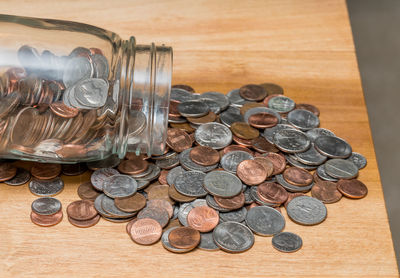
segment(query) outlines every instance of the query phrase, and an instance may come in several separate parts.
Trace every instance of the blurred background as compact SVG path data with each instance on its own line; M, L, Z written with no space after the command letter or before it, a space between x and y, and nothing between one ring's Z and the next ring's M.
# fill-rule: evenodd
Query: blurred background
M398 265L400 266L400 186L399 179L400 171L400 117L399 113L400 97L400 36L399 32L400 22L400 0L347 0L347 3L356 51L361 78L370 121L375 148L390 224Z

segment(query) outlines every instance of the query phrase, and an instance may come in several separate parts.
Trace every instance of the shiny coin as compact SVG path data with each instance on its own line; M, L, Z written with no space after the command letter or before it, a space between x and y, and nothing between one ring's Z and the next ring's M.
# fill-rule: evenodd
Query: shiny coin
M228 127L231 127L232 124L236 122L244 122L244 117L240 114L233 113L228 111L225 111L219 115L220 122Z
M118 171L112 168L103 168L93 172L93 173L91 176L91 182L92 184L97 190L102 191L105 182L109 177L114 175L118 175L119 173Z
M93 74L93 68L90 62L87 58L83 57L75 57L71 59L70 59L65 66L63 77L63 83L64 83L66 87L70 87L78 82L78 81L86 79L91 78Z
M16 175L12 178L8 180L4 181L4 183L8 185L17 186L22 185L26 183L30 180L31 176L30 172L22 168L17 168Z
M53 226L61 222L63 217L62 209L56 213L51 215L42 215L38 214L33 211L31 211L30 217L32 222L38 226L47 227Z
M264 87L258 85L252 84L248 84L243 86L239 89L239 93L242 98L249 101L260 101L264 99L268 94Z
M309 111L300 109L296 109L288 113L287 119L289 123L295 127L303 131L312 130L310 129L316 128L319 126L320 122L318 117L313 113Z
M326 173L325 166L325 164L323 164L321 165L317 168L316 172L319 178L321 178L323 180L335 182L339 180L335 178L330 176Z
M236 222L225 222L220 224L214 229L213 234L214 240L217 245L224 251L234 253L243 252L249 249L253 246L254 242L254 236L251 230L244 225Z
M171 91L170 95L170 99L173 100L180 102L183 102L193 100L194 98L193 94L183 89L179 88L172 88Z
M302 246L302 241L301 237L293 233L287 232L283 232L273 236L272 240L272 244L274 248L281 252L283 252L288 253L298 251Z
M106 80L108 79L109 71L109 67L107 59L103 55L99 54L95 54L91 56L91 57L94 70L94 77Z
M265 171L267 178L270 177L273 172L274 167L272 162L269 158L265 157L258 156L260 157L255 157L254 160L262 165Z
M356 152L352 152L351 156L346 160L348 160L352 161L358 168L359 169L361 169L365 167L367 163L367 161L365 157L361 154Z
M339 179L351 179L357 176L358 174L358 167L352 162L348 160L340 159L329 159L325 164L325 170L328 175Z
M273 208L265 206L257 206L259 207L254 207L249 210L246 217L246 223L249 228L255 233L259 235L266 236L271 236L280 232L284 229L285 225L285 220L281 213Z
M215 196L214 199L215 201L220 207L231 210L235 210L240 208L244 206L245 201L245 197L243 193L241 193L236 196L229 198L223 198Z
M228 198L233 197L239 194L242 190L242 183L239 178L232 174L225 171L212 171L214 172L207 173L204 178L204 188L211 194L216 196Z
M203 166L198 164L194 162L190 159L190 153L191 149L187 149L179 154L179 161L181 165L185 170L198 171L204 172L208 172L218 167L218 165L217 163L213 165L207 166Z
M109 85L105 80L97 78L90 78L81 81L75 85L74 84L73 90L70 94L70 100L72 105L78 108L83 108L90 109L102 107L106 104L107 97ZM77 104L73 102L72 99L76 100Z
M250 124L250 120L251 116L253 118L252 122L257 125L253 127L262 128L269 128L274 126L277 124L281 123L281 117L279 113L272 109L265 107L255 107L246 111L245 115L244 113L244 121ZM258 115L256 118L255 118L252 116ZM265 116L266 118L261 117L261 116ZM259 124L255 123L259 122ZM266 126L264 127L260 127L262 126Z
M315 198L306 196L301 196L293 198L288 204L287 207L287 212L290 218L294 221L300 224L307 225L315 225L320 223L326 219L327 215L327 208L322 202Z
M368 192L368 189L365 184L360 181L356 179L351 179L349 180L339 180L337 184L337 189L345 196L349 198L352 198L357 199L362 198L366 196Z
M267 141L273 144L274 142L273 138L274 138L275 133L281 130L286 129L293 129L295 128L290 125L286 124L278 124L270 128L266 128L264 131L264 133L262 135Z
M350 145L345 141L344 140L337 137L331 136L320 136L315 139L314 144L315 144L315 148L324 155L328 156L330 158L346 158L350 156L352 152L352 149Z
M241 90L239 89L234 89L229 92L228 92L226 96L228 97L231 106L240 107L245 103L246 103L246 100L241 97L239 91Z
M32 179L30 183L29 184L29 190L30 190L32 194L39 196L47 196L47 197L56 195L62 191L64 187L64 183L61 178L57 177L57 178L50 180L44 180Z
M214 251L219 250L219 248L215 243L213 236L213 232L209 232L207 233L202 233L200 234L201 238L198 247L200 249L208 251Z
M155 220L162 226L160 227L165 227L168 223L170 218L167 211L163 208L159 207L146 207L140 211L137 216L138 219L150 218Z
M147 170L149 166L149 163L145 160L139 157L135 158L137 159L131 160L125 160L120 163L118 167L118 169L121 173L126 174L133 175L141 173Z
M275 110L280 113L285 113L289 112L295 108L295 102L291 99L285 96L276 96L269 99L268 103L268 107Z
M313 143L317 137L322 136L331 136L335 137L335 134L331 131L327 129L323 128L313 128L315 129L308 130L306 133L307 136Z
M249 117L248 122L252 127L257 128L269 128L275 126L277 123L278 125L278 117L277 119L274 115L267 113L264 112L260 113L254 114Z
M303 152L308 149L310 145L310 141L304 133L300 131L292 129L284 129L276 132L273 139L276 146L283 151L289 153Z
M195 100L191 100L193 101L189 101L181 102L178 106L178 110L180 114L181 115L185 117L201 117L207 115L210 110L210 109L207 104L201 101Z
M263 182L267 177L267 173L263 165L255 160L244 160L238 165L237 170L237 175L245 184L250 185L257 185Z
M57 199L49 197L41 197L43 198L39 198L32 202L32 203L31 207L33 212L40 215L52 215L60 211L62 206L60 201Z
M189 155L193 162L194 162L203 166L210 166L215 164L219 162L220 158L218 151L210 147L204 146L197 146L193 148L192 148L189 154Z
M326 161L327 159L327 157L316 150L313 144L311 144L310 148L304 152L299 153L295 153L295 156L298 161L304 164L316 166L320 165Z
M227 212L221 212L219 213L220 219L223 222L227 222L231 221L240 223L244 221L245 221L247 213L247 209L243 207L240 209Z
M50 104L50 108L53 113L63 118L72 118L77 116L79 112L79 111L77 108L71 107L67 105L61 101L57 102L55 102Z
M286 161L285 157L281 154L273 153L268 153L264 155L267 158L272 162L273 166L273 170L272 175L276 175L282 173L286 167Z
M188 149L192 146L192 142L190 137L185 131L178 129L168 129L167 132L167 137L166 144L172 149L177 152L181 152L186 149Z
M171 232L172 231L178 228L179 227L172 227L168 229L162 234L161 240L163 247L169 251L173 252L174 253L185 253L190 251L194 249L193 248L189 248L185 249L173 247L170 243L169 240L169 235Z
M182 173L176 178L174 186L176 190L180 193L186 196L193 197L199 197L206 196L208 192L204 190L203 185L206 174L202 172L198 171L187 171Z
M289 183L296 186L305 186L310 185L313 181L313 176L307 171L303 169L296 167L288 167L283 173L283 178Z
M77 192L79 197L84 200L90 200L94 201L97 197L97 196L101 194L101 192L97 191L90 182L84 182L86 183L82 183L78 188Z
M139 219L135 222L133 223L131 228L130 231L130 235L133 241L134 241L139 244L146 245L150 245L155 243L161 238L162 232L162 228L158 222L153 219L145 218L141 219Z
M217 225L219 222L219 217L218 212L211 208L207 206L200 206L192 209L189 213L187 217L187 221L189 226L192 228L201 232L209 232L213 230Z
M220 108L221 111L225 110L229 105L229 99L224 94L217 92L206 92L200 95L200 99L208 99L212 100L217 103Z
M103 186L103 190L106 195L112 198L123 198L131 196L136 193L137 189L137 183L134 179L129 176L125 175L115 175L108 177L104 182Z
M69 222L73 225L79 228L88 228L93 226L97 224L102 216L98 215L90 219L86 220L78 220L74 219L69 216L68 217Z
M66 210L69 217L79 221L83 221L88 220L93 218L98 214L94 206L94 202L93 202L89 200L79 200L73 202L69 204Z
M236 173L238 165L244 160L248 160L253 158L253 156L247 152L243 151L231 151L222 156L221 161L221 165L223 169L227 171L232 173Z
M200 125L198 129L196 130L195 135L195 139L198 144L202 146L208 146L214 149L221 149L227 146L231 143L232 139L232 133L229 128L222 124L211 122L213 123L208 123Z
M49 164L39 163L35 163L31 169L31 172L32 176L38 179L46 180L48 179L52 179L56 177L60 174L62 169L60 164Z
M251 140L258 137L259 135L259 131L248 124L243 122L235 122L230 127L233 134L238 137L242 139L249 140Z
M123 198L116 198L114 201L117 208L125 212L135 212L140 210L145 207L146 203L146 199L143 195L139 193L135 193L135 194L129 197Z
M342 193L339 192L341 191L338 191L336 183L331 182L327 181L322 181L322 180L315 183L311 190L311 193L313 197L318 199L324 203L328 203L328 204L337 202L338 201L342 198Z
M173 247L183 249L192 249L196 247L200 242L200 233L196 230L192 228L188 227L178 227L170 232L169 237L168 235L169 242Z

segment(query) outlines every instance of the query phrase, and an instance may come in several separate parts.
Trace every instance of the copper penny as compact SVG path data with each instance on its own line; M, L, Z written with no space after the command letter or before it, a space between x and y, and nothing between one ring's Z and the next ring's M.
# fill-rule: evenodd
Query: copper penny
M241 115L245 115L245 113L249 110L253 108L260 107L266 107L262 104L264 103L252 102L248 102L244 104L243 105L240 109L240 113Z
M247 147L252 147L252 143L251 140L246 140L238 137L234 135L233 136L232 138L234 142L240 145Z
M244 206L245 201L245 197L244 193L241 193L231 198L222 198L217 196L213 196L215 201L220 207L231 210L235 210L240 208Z
M146 206L146 199L143 195L139 193L135 193L135 194L129 197L123 198L115 198L114 201L116 207L125 212L135 212L140 210Z
M68 217L69 222L73 225L80 228L88 228L93 226L97 224L102 216L98 215L94 217L94 218L86 220L78 220L74 219L69 216Z
M249 210L254 207L261 206L255 202L250 203L252 204L246 206L246 209Z
M286 208L289 202L294 198L300 196L307 196L303 193L297 192L294 193L288 192L288 197L284 204L285 208Z
M8 163L1 163L0 166L0 182L6 181L12 179L17 173L17 167L14 166Z
M176 219L169 221L168 225L164 228L163 227L163 231L167 231L169 229L173 227L182 227L182 225L177 217Z
M148 200L157 199L163 199L167 201L171 204L175 204L173 200L169 198L169 186L167 185L153 185L155 186L151 186L147 191L148 195L147 198Z
M172 129L168 129L167 134L166 144L172 149L177 152L181 152L185 150L190 148L192 145L192 141L189 135L184 131L180 129L170 128Z
M50 108L52 112L61 117L66 118L72 118L77 116L79 112L80 111L76 108L68 106L63 102L59 101L60 102L54 102L50 104Z
M33 167L31 169L31 175L38 179L52 179L60 175L62 168L60 164L52 164L38 163L34 163Z
M283 173L283 178L289 183L298 186L305 186L310 185L313 181L313 176L306 170L301 168L295 167L288 167Z
M210 147L206 146L197 146L193 148L192 148L189 154L191 160L196 163L200 165L206 166L210 166L215 164L219 162L220 158L218 151Z
M259 135L259 131L246 123L242 122L236 122L232 124L230 128L233 134L241 139L250 140L257 138Z
M101 194L101 192L97 191L93 186L91 182L85 182L79 186L77 192L79 197L84 200L89 200L94 201L97 197L97 196Z
M62 148L56 151L56 154L63 158L78 157L83 157L87 155L88 150L84 145L76 144L66 144L62 146Z
M252 140L251 139L252 148L257 151L261 153L267 153L271 152L275 153L279 152L279 148L278 150L275 146L269 142L263 137L258 137Z
M134 158L136 159L126 160L123 161L119 164L118 169L121 173L126 174L132 175L139 174L147 170L148 168L148 162L139 157Z
M129 236L131 236L130 231L132 226L138 219L139 218L135 218L131 220L127 223L126 228L126 232L127 232Z
M53 226L61 222L63 217L63 214L61 209L60 211L54 214L50 215L40 215L32 211L31 212L30 217L32 222L37 225L39 226L46 227Z
M178 202L190 202L196 199L195 197L189 197L182 194L177 191L173 185L170 185L168 193L170 198Z
M274 168L272 175L276 175L281 173L285 170L286 166L286 161L285 157L281 154L275 153L269 153L265 155L265 157L269 158L273 164Z
M158 182L159 180L160 184L167 184L167 180L166 178L169 172L168 170L163 169L161 172L159 177L158 178Z
M284 92L282 87L276 84L272 83L263 83L258 85L262 86L265 89L269 95L272 94L283 94Z
M184 84L176 84L171 87L172 88L176 88L185 90L192 93L195 93L195 91L191 86Z
M251 101L260 101L264 99L267 95L268 94L264 87L254 84L249 84L242 86L239 90L239 95L246 100Z
M352 198L357 199L362 198L366 196L368 192L368 189L365 184L360 181L356 179L351 179L347 180L341 179L337 182L337 189L345 196L349 198Z
M328 203L328 204L337 202L338 201L342 198L342 192L338 191L336 183L328 181L318 181L318 182L314 184L311 190L311 195L324 203Z
M257 187L257 193L261 200L262 200L268 203L272 203L280 205L281 204L285 202L288 198L288 192L280 185L276 183L272 182L264 182Z
M91 219L95 217L98 213L94 206L94 202L93 202L89 200L79 200L73 202L69 204L66 210L69 217L79 221L83 221Z
M193 117L188 117L186 118L190 123L200 125L198 124L203 124L215 121L217 117L217 116L214 112L210 111L207 115L200 117L195 118Z
M300 104L296 104L296 108L294 109L301 109L309 111L313 113L314 115L319 116L320 114L320 110L315 106L311 104L301 103Z
M174 210L171 204L167 201L163 199L152 199L147 202L146 207L155 207L164 209L167 211L169 218L172 218L173 214L173 210Z
M175 229L170 233L168 238L169 242L173 247L183 249L192 249L196 247L200 242L200 232L190 227L180 227Z
M142 218L144 219L139 219L132 224L130 231L130 233L132 240L139 244L146 245L150 245L155 243L161 238L162 232L162 228L158 222L156 220L148 218Z
M259 157L254 157L254 160L258 162L264 167L267 177L271 176L273 172L274 168L274 167L270 159L266 157L261 157L261 156Z
M170 100L169 109L169 116L175 117L179 117L181 116L179 112L178 111L178 104L179 106L180 102L175 100Z
M234 151L244 151L252 155L253 155L253 151L252 151L246 147L241 145L230 145L226 147L221 151L222 156L227 153Z
M266 180L267 174L262 164L254 160L245 160L241 162L238 164L237 169L236 175L246 184L249 185L257 185Z
M192 127L189 123L185 122L187 123L169 123L172 128L175 128L183 130L187 132L187 133L191 133L195 132L196 129Z
M258 113L251 115L248 119L249 124L253 127L261 129L270 128L278 124L278 118L274 115L270 113L262 112L263 113Z
M207 206L200 206L192 209L189 213L187 217L187 221L189 226L194 229L199 231L200 232L207 232L211 231L218 225L219 221L219 215L217 211Z

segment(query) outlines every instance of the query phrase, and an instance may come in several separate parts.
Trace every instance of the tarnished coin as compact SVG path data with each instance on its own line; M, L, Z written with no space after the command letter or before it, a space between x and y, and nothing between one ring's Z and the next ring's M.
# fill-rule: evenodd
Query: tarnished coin
M280 232L284 229L285 225L285 220L281 213L279 213L276 209L266 206L259 206L251 208L247 213L246 218L246 223L249 228L255 233L262 236L271 236Z
M181 166L177 166L170 170L169 171L167 175L167 182L170 186L173 185L174 185L176 178L180 174L186 171Z
M46 180L32 179L30 183L29 184L29 189L33 195L48 197L56 195L62 191L64 187L64 183L62 179L58 177L51 180Z
M189 213L187 217L187 221L189 226L194 229L204 233L212 231L218 224L219 222L219 217L218 212L214 210L214 209L207 206L200 206L198 207L194 207Z
M167 211L163 208L159 207L146 207L140 211L137 216L138 219L149 218L156 220L161 226L161 227L165 227L168 223L170 218Z
M313 181L313 176L307 171L303 169L296 167L289 167L282 173L283 177L287 182L296 186L305 186L310 185Z
M130 218L136 215L136 212L125 212L116 207L114 199L111 198L105 195L98 195L103 197L101 199L101 204L100 204L102 209L105 213L104 217L105 216L109 218ZM97 198L96 197L95 203L95 207L97 211L101 214L99 210L98 210L96 206L96 202Z
M93 226L97 224L102 216L98 215L90 219L86 220L78 220L74 219L69 216L68 217L69 222L73 225L79 228L88 228Z
M91 182L92 184L95 188L96 189L100 191L103 191L103 187L105 182L109 177L114 175L118 175L119 173L118 171L112 168L103 168L93 172L93 173L91 176Z
M219 115L220 122L228 127L231 127L232 124L236 122L244 122L244 118L243 115L234 113L227 111L225 111Z
M263 83L259 85L261 86L267 91L268 95L279 94L284 94L284 91L282 87L276 84L272 83Z
M243 151L232 151L223 155L220 162L223 169L231 173L236 173L238 165L243 161L252 159L253 157L250 153Z
M320 110L315 106L311 104L305 103L296 103L296 108L294 109L299 109L306 110L311 112L316 116L318 117L320 114Z
M200 242L198 246L198 248L203 250L210 251L214 251L219 250L219 248L215 243L213 236L213 232L209 232L207 233L201 233L200 236L201 237Z
M206 124L204 123L214 122L217 116L214 112L210 111L209 113L204 116L200 117L187 117L186 120L192 124L195 125ZM189 132L193 132L196 130L190 124L186 124L190 127L188 127L183 124L181 124L181 126L185 127L186 130L185 131ZM171 125L173 128L172 124ZM176 123L175 125L177 125Z
M214 241L221 249L227 252L234 253L244 252L252 247L254 243L254 236L251 230L244 225L240 223L234 222L223 222L216 227L213 232Z
M318 199L324 203L328 203L328 204L337 202L338 201L342 198L342 192L338 191L336 183L328 181L322 181L322 180L315 183L311 190L311 193L313 197Z
M315 129L308 130L306 133L307 136L313 143L317 137L322 136L331 136L335 137L335 134L331 131L327 129L323 128L313 128Z
M273 166L273 170L272 175L276 175L282 173L286 167L286 161L285 157L281 154L273 153L268 153L264 155L267 158L272 162Z
M169 242L173 247L183 249L192 249L196 247L200 242L200 235L199 231L189 227L178 227L170 232L169 237L168 235Z
M174 185L176 190L180 193L186 196L193 197L200 197L205 196L207 195L207 191L203 188L203 185L206 174L202 172L198 171L187 171L182 173L176 178L175 183Z
M214 171L206 174L204 178L204 188L211 194L216 196L228 198L233 197L239 194L242 190L242 183L238 177L228 172L224 171Z
M158 222L153 219L147 218L142 218L144 219L139 219L135 222L132 225L130 231L130 235L133 241L134 241L139 244L146 245L150 245L155 243L161 238L162 232L162 228Z
M38 214L33 211L31 211L30 217L32 222L38 226L47 227L53 226L61 222L63 217L62 209L56 213L51 215L42 215Z
M289 183L284 179L282 174L281 174L274 176L276 177L276 181L288 191L291 192L307 192L311 189L314 184L313 181L310 185L304 186L297 186Z
M351 179L357 176L358 174L358 168L354 163L349 160L339 159L329 159L325 164L325 170L328 175L339 179Z
M303 131L312 130L310 129L316 128L319 126L320 122L318 117L313 113L309 111L301 109L295 109L288 114L287 118L289 123L295 127Z
M361 169L363 168L367 165L367 161L365 157L361 154L356 152L352 152L351 156L348 158L346 159L351 161L359 168L357 169Z
M233 134L241 139L250 140L257 138L259 135L259 131L248 124L243 122L236 122L232 124L230 128Z
M327 208L322 202L315 198L307 196L301 196L293 198L288 204L287 207L287 212L289 217L294 221L300 224L307 225L315 225L320 223L326 219L327 215Z
M227 212L220 212L219 214L221 222L227 222L231 221L240 223L244 221L245 221L247 213L247 209L243 207L240 209Z
M321 165L317 168L316 172L319 178L321 178L323 180L335 182L339 180L335 178L330 176L326 173L325 166L325 164L323 164Z
M275 110L280 113L285 113L289 112L295 108L295 102L291 99L285 96L276 96L269 99L268 103L268 107Z
M193 148L192 148L189 154L189 155L193 162L194 162L203 166L210 166L215 164L219 162L220 158L219 152L210 147L206 146L197 146Z
M88 182L82 183L78 188L77 192L79 197L84 200L90 200L94 201L97 197L97 196L101 194L101 192L97 191L93 186L90 181Z
M274 144L280 149L285 152L290 153L303 152L308 149L310 145L310 141L306 135L302 132L294 129L284 129L276 132L273 138Z
M236 173L237 175L245 184L250 185L257 185L263 182L267 177L267 173L265 170L264 166L259 162L255 160L244 160L238 165Z
M288 192L280 185L276 183L272 182L265 182L257 186L257 191L259 198L268 203L273 203L279 205L285 202L288 198Z
M205 103L201 101L197 100L193 100L189 101L181 102L177 107L180 114L181 115L185 117L201 117L205 115L207 115L210 110L209 106Z
M215 196L214 199L215 201L220 207L231 210L235 210L240 208L244 206L245 201L245 197L244 193L242 193L230 198L223 198Z
M315 148L324 155L328 156L330 158L346 158L350 156L352 152L352 148L351 147L347 142L340 138L333 136L327 136L323 135L325 136L320 136L315 139L314 142Z
M313 144L311 144L310 148L304 152L294 154L298 161L304 164L315 166L321 165L323 163L327 160L327 157L316 150Z
M52 215L60 211L62 206L60 201L58 199L50 197L42 197L37 199L32 202L31 207L32 211L40 215Z
M112 155L102 160L95 161L89 162L87 163L87 167L93 171L98 170L102 168L113 168L119 165L120 161L120 160L117 155Z
M178 228L179 227L172 227L168 229L162 234L161 240L163 247L169 251L170 251L174 253L185 253L190 251L194 249L192 248L185 248L187 249L177 248L172 246L169 241L169 235L171 232L172 231Z
M208 146L214 149L221 149L227 146L231 143L232 139L232 133L230 129L224 125L214 122L203 124L197 128L195 134L195 139L198 144L202 146Z
M190 153L191 149L186 149L188 150L185 150L179 154L179 161L181 165L185 170L198 171L204 172L208 172L218 167L218 163L208 166L203 166L194 162L190 159Z
M30 180L31 176L30 172L22 168L17 168L17 170L16 175L12 178L8 180L4 181L4 183L8 185L17 186L22 185L26 183ZM6 176L5 174L4 176Z
M188 149L192 146L192 142L190 137L185 131L178 129L172 128L174 129L168 129L167 132L167 138L166 143L170 148L179 153L186 149Z
M168 193L170 198L178 202L190 202L194 200L195 200L196 197L189 197L182 194L177 191L176 190L174 186L175 185L170 185Z
M301 237L293 233L289 232L281 232L281 233L274 235L272 239L272 244L274 248L281 252L283 252L288 253L297 251L301 248L303 243Z
M243 86L239 89L239 93L242 98L249 101L260 101L264 99L268 94L264 87L254 84L248 84Z
M164 209L167 211L169 218L172 218L173 216L173 212L174 210L171 204L167 201L163 199L152 199L147 202L146 207L150 208L155 207Z
M109 177L104 181L103 188L103 192L108 196L112 198L123 198L131 196L136 193L137 189L137 182L132 177L125 175L114 175Z
M79 200L73 202L69 204L66 210L69 217L79 221L83 221L88 220L93 218L98 214L96 210L93 202L89 200Z
M182 89L187 91L191 93L195 93L195 91L191 86L184 84L175 84L170 87L173 89L177 88L178 89Z
M147 198L148 200L159 199L163 199L167 201L171 204L175 203L174 202L173 200L169 198L169 186L167 185L163 185L153 184L155 185L151 185L144 190L147 191Z
M123 211L128 212L135 212L140 210L146 206L146 199L143 195L139 193L135 193L135 194L129 197L123 198L117 198L114 200L116 207Z
M180 102L189 101L194 99L194 97L192 93L186 90L179 88L171 88L170 99L173 100Z
M356 179L353 179L347 180L342 179L338 181L337 185L337 189L345 196L349 198L357 199L362 198L366 196L368 192L368 189L365 184L360 181Z
M141 173L147 170L149 166L149 163L145 160L139 157L135 158L137 159L131 160L125 160L120 163L118 167L118 169L120 172L124 174L133 175Z
M31 169L31 173L33 177L43 180L52 179L58 176L61 172L62 168L60 164L52 164L38 163L34 163L33 167Z

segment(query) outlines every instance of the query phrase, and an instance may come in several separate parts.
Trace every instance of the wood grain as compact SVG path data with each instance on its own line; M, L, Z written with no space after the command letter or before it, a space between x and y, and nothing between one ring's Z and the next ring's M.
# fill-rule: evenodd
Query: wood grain
M101 220L98 225L88 229L77 229L65 219L58 226L40 229L29 221L30 204L35 199L26 186L12 187L0 183L0 277L35 277L42 276L65 277L137 277L259 277L282 276L388 276L397 277L398 273L376 160L359 75L345 1L282 1L143 1L6 1L0 3L2 13L73 20L96 25L113 31L126 38L133 34L140 44L163 43L174 47L174 83L189 83L198 91L217 90L225 93L246 83L274 82L283 86L286 95L298 102L307 102L317 105L321 111L321 125L333 131L350 142L354 149L367 157L368 165L358 177L369 187L369 196L360 200L343 199L337 204L328 205L328 219L318 226L307 227L296 224L287 219L285 230L297 233L303 238L304 247L294 254L278 253L271 245L271 237L257 237L254 247L246 253L233 255L222 252L208 252L199 250L183 255L169 253L158 243L150 247L135 245L125 232L125 225ZM65 207L72 201L78 199L76 191L78 185L90 177L88 173L78 177L65 177L66 187L58 197Z

